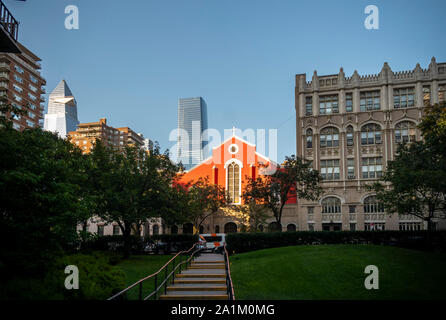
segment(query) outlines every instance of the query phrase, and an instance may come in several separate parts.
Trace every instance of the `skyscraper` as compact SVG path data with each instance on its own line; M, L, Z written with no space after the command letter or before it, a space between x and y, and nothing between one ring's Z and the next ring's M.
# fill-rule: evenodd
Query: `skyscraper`
M75 99L65 80L62 80L52 92L49 97L48 112L45 116L44 121L44 129L48 131L57 132L61 138L66 138L69 131L75 131L77 126L79 123L77 116L77 104Z
M177 144L178 146L178 161L181 161L187 170L198 164L203 160L205 151L204 150L206 138L203 136L203 132L208 128L207 117L207 107L205 101L201 96L196 98L183 98L179 99L178 108L178 127L179 131Z

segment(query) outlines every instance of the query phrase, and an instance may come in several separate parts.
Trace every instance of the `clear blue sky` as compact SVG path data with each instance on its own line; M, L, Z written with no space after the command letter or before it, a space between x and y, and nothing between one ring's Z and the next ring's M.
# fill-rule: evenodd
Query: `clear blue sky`
M5 0L7 6L21 23L19 40L42 59L42 72L47 81L47 92L51 91L61 79L66 79L78 102L78 113L80 122L90 122L106 116L112 126L127 126L160 143L162 148L170 148L174 143L168 141L170 131L177 127L177 102L180 97L202 96L207 101L209 126L221 130L235 126L242 129L253 128L278 128L278 161L295 152L294 76L298 73L307 73L308 80L316 68L319 74L336 74L341 66L349 77L356 68L360 74L379 73L384 62L388 62L394 71L413 69L418 61L425 69L434 55L438 61L446 61L445 17L446 1L360 0L341 1L257 0L31 0L24 2ZM364 8L370 4L378 6L380 13L380 30L368 30L364 28ZM80 12L80 30L65 30L65 5L77 5Z

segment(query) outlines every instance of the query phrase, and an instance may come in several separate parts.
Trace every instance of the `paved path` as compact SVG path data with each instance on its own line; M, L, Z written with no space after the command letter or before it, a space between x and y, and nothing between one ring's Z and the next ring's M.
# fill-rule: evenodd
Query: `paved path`
M167 287L167 294L159 296L161 300L205 300L222 299L227 300L228 298L226 282L226 274L223 254L202 253L199 257L195 258L188 269L181 272L180 274L176 275L172 285Z

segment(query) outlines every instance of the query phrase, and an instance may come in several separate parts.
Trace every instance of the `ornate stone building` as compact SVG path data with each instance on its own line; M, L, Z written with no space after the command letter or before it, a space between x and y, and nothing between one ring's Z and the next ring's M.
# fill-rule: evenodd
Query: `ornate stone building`
M378 179L386 168L386 163L394 158L398 143L405 143L420 139L420 133L416 126L423 114L423 109L426 104L434 104L445 100L446 88L446 63L437 63L433 57L428 68L423 70L418 63L413 70L397 72L393 72L388 64L384 64L379 74L360 76L356 70L351 77L346 77L341 67L338 74L318 76L316 70L308 83L305 73L296 75L295 97L297 145L297 154L312 161L315 169L319 170L324 179L322 184L325 192L318 202L299 200L299 230L402 230L425 229L424 223L410 216L387 215L377 202L373 193L366 189L366 185L372 183Z

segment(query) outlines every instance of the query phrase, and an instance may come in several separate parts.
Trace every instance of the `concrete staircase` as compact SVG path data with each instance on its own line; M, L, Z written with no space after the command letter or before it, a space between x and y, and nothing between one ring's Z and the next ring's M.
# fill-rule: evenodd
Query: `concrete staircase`
M223 255L219 254L203 253L192 262L189 268L176 275L172 285L168 286L166 294L160 296L160 300L227 300L228 298L226 282L226 273L224 259Z

